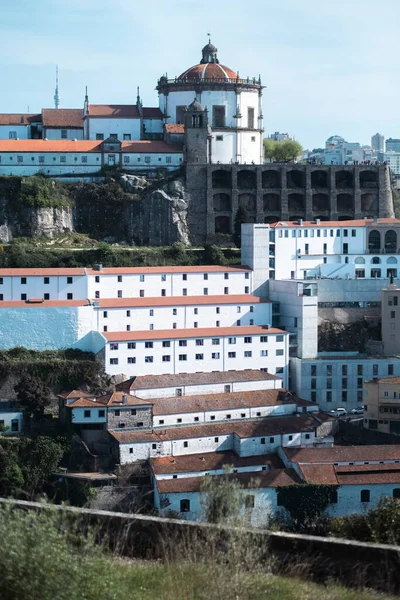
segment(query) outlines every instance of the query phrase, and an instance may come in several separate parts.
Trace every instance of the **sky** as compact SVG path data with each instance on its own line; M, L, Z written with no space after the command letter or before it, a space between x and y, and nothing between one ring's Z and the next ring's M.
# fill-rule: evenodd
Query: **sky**
M42 107L52 107L55 83L55 64L59 66L59 84L62 108L82 108L87 84L90 103L135 103L138 85L144 106L158 106L156 82L164 72L173 78L201 60L201 49L207 42L207 32L217 47L219 61L244 76L260 76L264 86L264 119L265 135L276 131L287 132L309 149L323 146L329 136L336 134L367 145L376 131L388 137L400 137L398 109L400 95L399 44L400 0L212 0L0 0L0 112L40 112Z

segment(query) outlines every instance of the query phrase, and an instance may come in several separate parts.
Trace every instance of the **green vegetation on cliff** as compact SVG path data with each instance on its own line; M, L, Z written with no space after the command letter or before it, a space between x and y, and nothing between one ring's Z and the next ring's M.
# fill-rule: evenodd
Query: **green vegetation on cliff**
M21 185L21 200L24 205L31 207L38 207L42 208L53 207L68 207L71 203L66 186L40 175L28 177L23 179Z

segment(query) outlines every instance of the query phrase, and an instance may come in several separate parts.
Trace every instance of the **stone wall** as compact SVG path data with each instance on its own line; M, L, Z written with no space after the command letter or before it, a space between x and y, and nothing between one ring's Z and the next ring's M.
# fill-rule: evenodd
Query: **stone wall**
M325 166L272 163L261 165L188 165L186 172L186 186L192 202L191 211L199 217L196 229L191 229L192 236L200 242L201 236L211 239L218 233L228 234L233 232L234 219L239 206L243 206L248 214L249 222L268 223L280 220L313 220L317 218L324 220L339 220L369 217L394 217L390 173L389 167L385 165ZM206 187L207 207L206 216L202 212L204 202L204 177L206 177Z
M143 408L122 407L114 410L110 409L107 414L107 429L116 429L121 428L120 423L125 423L124 428L133 428L138 426L138 423L143 423L141 426L149 428L152 427L152 409L150 406ZM115 414L116 410L119 411L119 415Z

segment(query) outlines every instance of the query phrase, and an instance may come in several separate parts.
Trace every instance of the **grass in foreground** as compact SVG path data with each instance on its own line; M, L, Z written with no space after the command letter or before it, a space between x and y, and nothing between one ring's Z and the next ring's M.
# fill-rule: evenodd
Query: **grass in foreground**
M0 597L5 600L156 600L263 600L267 599L290 600L372 600L389 597L357 590L349 590L332 584L324 587L294 579L275 576L259 568L251 571L244 568L244 563L229 564L225 561L218 561L208 558L197 561L190 557L177 561L164 563L137 561L128 561L111 556L94 543L93 536L85 538L57 517L47 515L0 509Z

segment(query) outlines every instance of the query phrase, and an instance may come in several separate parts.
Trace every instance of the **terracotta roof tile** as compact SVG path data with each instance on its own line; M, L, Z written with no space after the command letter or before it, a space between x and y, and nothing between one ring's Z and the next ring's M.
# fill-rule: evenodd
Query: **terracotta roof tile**
M389 484L391 483L400 485L400 465L394 464L380 464L376 465L344 466L335 466L335 470L339 485L370 485Z
M0 114L0 125L29 125L33 122L39 122L42 120L42 116L39 114L23 114L20 113L16 114Z
M238 80L238 73L223 65L218 63L207 63L205 64L201 64L195 65L183 72L177 79L178 81L187 80L218 80L216 81L228 79Z
M377 380L374 380L366 382L367 383L375 383L388 384L399 385L400 383L400 377L387 377L385 378L381 378Z
M321 484L338 484L338 480L336 475L334 466L331 464L305 464L301 463L299 466L300 470L304 476L304 480L308 483Z
M255 296L243 294L244 295L228 295L206 296L179 296L136 298L108 298L98 300L100 308L136 307L165 306L186 306L209 305L238 305L243 304L250 305L262 303L269 303L271 302Z
M149 154L154 153L167 154L175 153L182 154L182 148L176 145L168 145L165 141L159 140L140 140L136 141L125 141L121 143L121 148L123 153L144 153Z
M248 408L286 405L290 404L297 405L297 400L294 396L289 395L290 400L285 400L287 393L286 388L280 388L276 389L271 389L242 392L238 392L215 394L192 395L179 397L157 398L151 399L153 406L153 415L160 415L184 413L201 412L212 410L218 411L230 409ZM310 402L309 406L314 406ZM296 406L293 411L296 412Z
M314 449L310 448L285 448L283 451L290 460L297 463L324 463L347 462L372 461L393 460L400 460L400 445L368 445L364 446L335 446L331 448L318 448Z
M253 487L257 489L270 487L274 488L286 485L290 485L302 482L293 469L275 469L270 471L237 473L226 476L229 480L238 481L241 485L247 489L252 489ZM183 477L175 479L168 479L156 480L156 482L159 493L173 493L196 492L201 490L201 482L205 480L201 477ZM222 477L217 474L212 477Z
M160 109L157 107L143 107L142 112L143 110L143 117L144 119L153 118L158 119L162 119L164 116Z
M107 275L118 274L122 275L127 274L147 274L151 275L156 274L166 274L183 273L192 274L215 273L237 273L250 272L253 270L246 265L233 265L229 266L213 265L203 265L199 266L165 266L149 267L145 266L141 267L104 267L101 271L87 267L88 274L93 275Z
M167 134L184 134L184 124L174 124L170 123L172 124L166 124L164 125L165 131Z
M225 452L220 452L168 457L151 458L150 462L152 469L155 474L173 474L189 472L197 472L221 469L226 465L236 468L250 466L267 465L274 469L285 467L277 454L267 454L258 456L244 457L239 457L236 453L229 451Z
M281 221L271 224L270 227L275 228L287 227L304 228L316 227L320 228L339 227L363 227L374 224L374 218L363 219L344 221L321 221L320 225L313 221L302 221L301 226L298 221ZM400 220L395 218L379 218L375 223L380 224L400 224Z
M29 277L34 276L85 276L85 268L0 268L0 276L5 277L15 276L18 277L25 276Z
M299 432L307 432L314 431L319 423L310 415L302 414L294 417L274 417L240 422L230 421L219 423L211 423L188 426L180 426L163 429L159 428L150 430L110 430L109 432L119 443L137 443L208 437L235 434L240 438L271 436L289 434Z
M103 118L140 118L140 114L138 108L136 104L128 105L114 104L110 105L104 104L89 104L88 109L88 117Z
M58 394L58 397L64 399L78 399L84 397L93 397L93 394L89 392L81 390L73 390L69 392L63 392L60 394Z
M64 307L71 308L69 307L89 306L89 300L47 300L37 299L34 301L31 299L27 301L0 301L0 309L11 308L49 308Z
M279 377L266 372L257 370L246 369L239 371L234 370L222 372L218 371L206 373L202 372L183 374L149 375L137 376L122 383L117 386L118 390L122 388L132 391L143 389L161 388L174 387L172 388L194 385L203 385L219 383L223 383L230 384L235 382L250 381L280 380Z
M50 152L54 153L61 152L65 153L72 152L77 153L81 152L85 153L96 152L101 152L101 141L81 140L46 140L42 139L14 140L0 140L0 152L38 152L43 153Z
M79 128L83 129L83 109L42 109L42 115L43 127L52 128L70 128L77 129Z
M179 339L209 337L215 337L234 336L238 337L256 335L274 335L279 334L288 335L288 333L280 329L274 328L267 329L261 326L237 326L235 327L227 327L193 328L170 330L135 331L107 332L101 334L110 342L144 340L171 339Z

